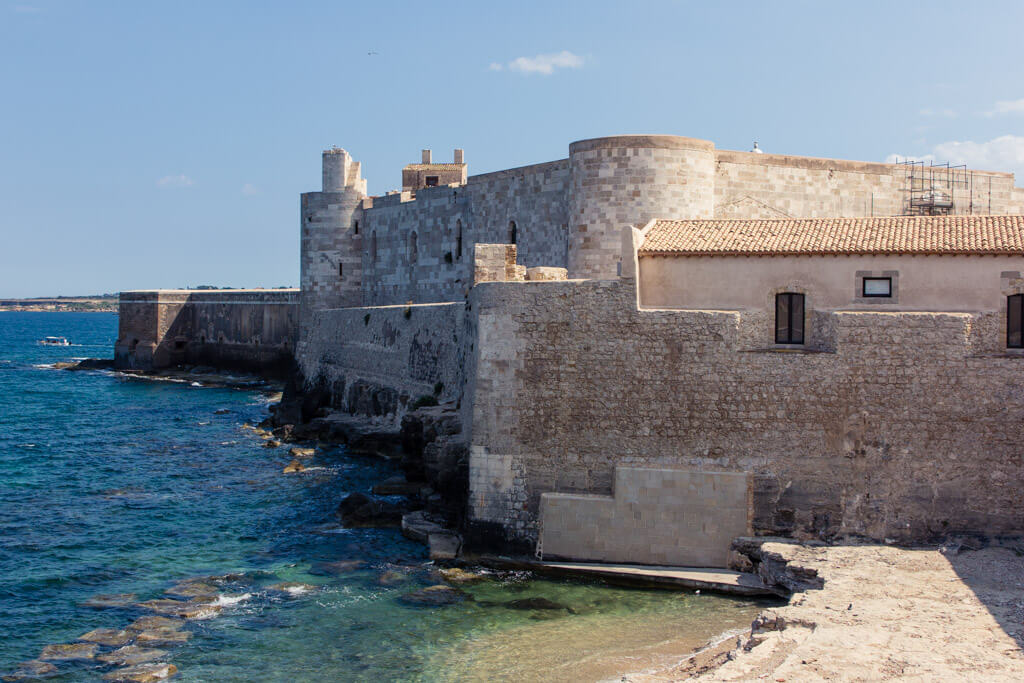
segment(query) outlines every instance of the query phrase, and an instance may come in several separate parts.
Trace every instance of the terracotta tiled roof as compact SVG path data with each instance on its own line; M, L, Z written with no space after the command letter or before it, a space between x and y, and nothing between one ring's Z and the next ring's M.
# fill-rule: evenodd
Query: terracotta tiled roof
M659 220L649 229L638 253L644 255L755 255L912 254L1024 254L1024 215L991 216L947 216L781 219L757 220Z
M442 170L458 170L464 168L467 164L445 163L433 163L429 164L409 164L404 167L403 170L421 171Z

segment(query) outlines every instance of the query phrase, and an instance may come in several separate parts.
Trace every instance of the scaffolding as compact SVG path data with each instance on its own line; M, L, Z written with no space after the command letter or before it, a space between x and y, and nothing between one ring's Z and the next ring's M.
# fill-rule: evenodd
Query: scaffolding
M896 162L905 169L906 183L903 215L929 215L974 214L973 172L968 170L966 165L952 165L948 162L937 163L933 161L925 162L910 159Z

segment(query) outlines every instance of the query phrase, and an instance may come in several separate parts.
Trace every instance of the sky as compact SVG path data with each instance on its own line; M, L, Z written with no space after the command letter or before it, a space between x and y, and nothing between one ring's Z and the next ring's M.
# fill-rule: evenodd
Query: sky
M431 147L436 161L448 161L454 147L464 147L470 174L564 158L573 140L614 134L661 133L709 139L720 149L749 150L755 140L769 153L880 161L906 155L1016 173L1024 186L1024 3L1020 2L615 2L443 2L308 2L0 0L0 297L68 295L204 285L247 287L297 286L299 276L299 193L320 189L320 151L337 144L360 161L372 195L400 187L400 169Z

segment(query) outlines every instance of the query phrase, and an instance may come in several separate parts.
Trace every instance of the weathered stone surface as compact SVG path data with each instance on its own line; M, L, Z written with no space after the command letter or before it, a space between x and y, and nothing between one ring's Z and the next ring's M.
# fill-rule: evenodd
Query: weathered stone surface
M215 596L219 592L219 587L205 581L196 579L179 582L166 591L167 594L185 598L189 598Z
M316 452L316 448L302 447L292 447L289 451L290 455L296 458L303 458L310 457L314 456Z
M95 643L110 647L118 647L123 646L131 642L134 638L134 634L129 631L110 628L97 628L82 635L77 639L81 641Z
M297 460L293 460L283 468L283 473L287 474L290 473L299 473L304 471L307 469L302 463Z
M543 267L537 267L527 268L526 273L526 280L531 281L558 281L567 279L567 269L555 267Z
M400 599L401 601L409 604L429 606L434 607L457 603L467 599L468 595L462 591L445 585L435 585L403 595Z
M311 569L310 573L318 575L338 575L350 573L366 567L366 562L362 560L340 560L338 561L317 563Z
M190 631L165 628L158 628L139 631L136 637L136 644L140 645L170 645L186 643L193 636Z
M57 667L51 663L38 660L31 660L19 663L17 669L10 673L3 676L0 679L6 682L20 681L28 679L33 679L46 676L58 672Z
M75 643L73 644L54 644L45 646L42 651L39 657L40 660L60 661L65 660L88 660L93 659L99 647L96 643Z
M468 571L457 567L451 568L443 568L438 571L446 582L455 585L460 585L477 583L488 579L487 575Z
M145 663L116 670L103 676L103 680L121 683L153 683L173 677L177 672L177 666L167 663Z
M457 534L449 532L429 534L428 541L429 556L431 560L454 560L458 555L462 542L461 537Z
M130 624L127 628L129 630L139 631L161 629L179 630L185 626L185 620L172 618L162 616L148 615L140 617Z
M169 653L165 650L150 648L144 648L137 645L128 645L109 652L97 655L96 659L103 662L123 666L133 666L139 664L155 661L163 658Z
M386 496L389 495L403 495L410 496L418 494L420 490L423 486L423 482L409 482L403 475L396 475L374 485L372 491L376 495Z
M187 602L167 599L156 599L138 603L139 607L167 616L172 616L187 619L199 619L208 617L220 611L221 607L213 603L213 599L204 599L205 595Z
M429 542L429 535L434 534L443 533L449 531L443 525L441 520L430 514L425 511L420 510L405 514L402 518L401 523L402 534L408 538L425 544Z

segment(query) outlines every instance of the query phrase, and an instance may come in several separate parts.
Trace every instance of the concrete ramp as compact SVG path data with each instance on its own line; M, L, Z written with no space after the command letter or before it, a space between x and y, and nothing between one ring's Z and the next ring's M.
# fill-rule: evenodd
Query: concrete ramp
M543 558L612 563L698 567L727 567L731 540L750 533L751 485L749 474L648 467L616 467L612 496L559 493L542 493L540 510L541 528L540 548Z

